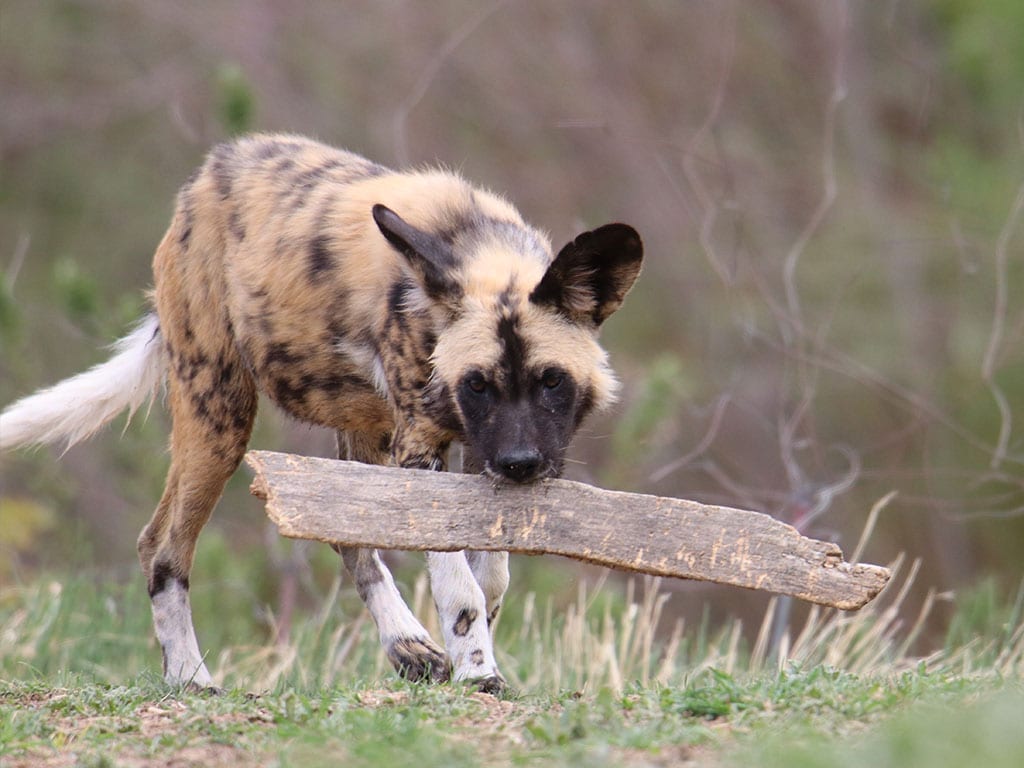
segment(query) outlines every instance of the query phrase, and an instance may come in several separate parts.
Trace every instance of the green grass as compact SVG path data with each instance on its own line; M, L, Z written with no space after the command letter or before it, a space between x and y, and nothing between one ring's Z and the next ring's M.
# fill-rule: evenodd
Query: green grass
M296 617L289 643L274 644L262 618L232 590L232 578L210 589L226 598L220 603L197 594L199 634L219 620L242 634L232 640L213 633L210 662L227 692L217 697L168 689L160 679L144 589L80 574L59 580L39 580L0 590L0 766L165 765L172 754L180 765L413 766L535 765L554 766L786 765L961 766L977 761L989 768L1024 764L1024 634L1019 597L1008 607L981 587L954 618L948 644L921 658L907 652L931 604L912 612L903 602L913 568L880 599L856 615L814 610L779 653L766 645L774 603L748 642L737 621L719 628L662 626L667 597L655 580L585 589L559 611L533 593L512 602L497 628L499 659L516 690L498 699L458 685L420 686L396 679L383 660L372 624L350 594L335 581L321 607ZM424 581L416 581L411 602L429 627L432 621Z
M962 766L965 754L985 755L985 766L1019 766L1024 755L1024 691L1017 683L914 671L890 678L858 676L821 668L742 678L708 671L680 687L630 686L619 695L606 687L590 694L555 692L522 694L500 699L455 686L429 687L392 679L323 689L282 688L255 696L233 689L220 697L168 691L154 676L142 676L119 686L95 683L83 675L66 675L55 681L0 682L0 761L5 765L58 763L70 754L81 765L155 764L173 754L193 764L368 765L468 766L475 765L674 765L687 758L702 764L788 765L864 765L879 759L882 765Z

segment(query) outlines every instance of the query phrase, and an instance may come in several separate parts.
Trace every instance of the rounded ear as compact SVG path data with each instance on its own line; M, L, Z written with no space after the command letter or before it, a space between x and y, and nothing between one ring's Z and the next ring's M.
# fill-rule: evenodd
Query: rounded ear
M641 240L636 230L626 224L614 223L581 234L560 251L530 296L531 301L539 305L552 307L578 323L590 323L597 327L619 308L640 272L643 249Z
M448 243L436 235L420 230L408 223L392 210L380 203L372 207L372 216L380 231L390 244L404 256L418 278L428 296L435 299L449 298L460 290L454 278L455 257Z

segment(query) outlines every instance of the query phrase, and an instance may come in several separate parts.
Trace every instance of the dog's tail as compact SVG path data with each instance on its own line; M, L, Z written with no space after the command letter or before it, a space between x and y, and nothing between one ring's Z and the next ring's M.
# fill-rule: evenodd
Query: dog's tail
M132 413L155 393L163 381L166 364L157 316L149 315L129 334L114 344L115 355L109 360L82 373L13 403L0 414L0 449L5 450L21 446L65 442L65 449L86 438L127 408Z

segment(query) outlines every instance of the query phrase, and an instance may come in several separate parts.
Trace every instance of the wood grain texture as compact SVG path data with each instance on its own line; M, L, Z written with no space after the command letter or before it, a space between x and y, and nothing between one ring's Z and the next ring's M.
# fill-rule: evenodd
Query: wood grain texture
M792 527L765 514L671 498L604 490L567 480L546 480L530 485L495 485L486 477L383 467L264 451L251 451L245 459L256 475L251 492L265 500L267 513L286 537L318 540L334 544L385 549L451 551L466 549L505 551L529 554L555 554L629 571L715 582L771 592L848 610L860 608L878 594L890 577L888 569L879 566L845 563L839 546L805 537Z

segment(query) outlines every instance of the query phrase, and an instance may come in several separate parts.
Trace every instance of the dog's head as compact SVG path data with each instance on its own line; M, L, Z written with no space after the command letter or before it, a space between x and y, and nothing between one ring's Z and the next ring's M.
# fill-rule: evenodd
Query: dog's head
M579 235L553 258L547 240L521 223L485 219L463 227L458 234L438 234L414 227L380 204L373 209L373 217L384 236L405 257L422 292L421 311L433 312L437 319L430 398L448 412L438 419L457 423L457 433L490 476L522 483L559 474L569 442L586 413L610 404L618 386L596 337L603 322L618 309L640 272L643 245L635 229L616 222Z

